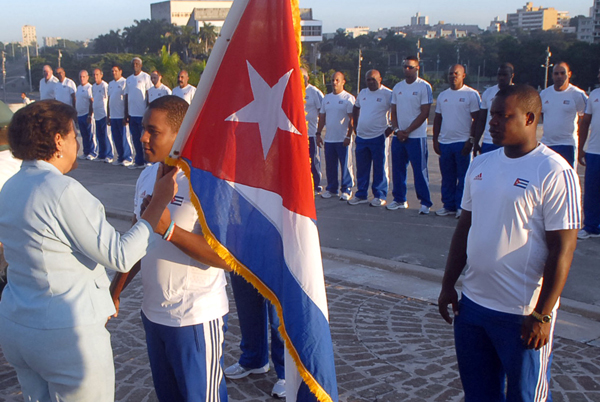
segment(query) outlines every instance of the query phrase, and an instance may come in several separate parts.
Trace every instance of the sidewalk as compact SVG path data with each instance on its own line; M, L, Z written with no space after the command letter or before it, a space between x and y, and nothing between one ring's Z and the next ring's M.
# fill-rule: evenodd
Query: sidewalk
M458 376L454 352L452 328L439 317L436 306L430 299L437 296L437 283L407 275L342 260L348 258L326 249L324 262L340 400L349 402L398 401L462 401L462 389ZM554 401L600 401L600 348L596 347L600 333L597 322L560 311L554 346L553 380L551 384ZM116 400L126 402L156 401L146 351L144 333L140 317L141 282L138 276L123 294L119 317L110 321L107 326L112 335L117 383ZM268 374L227 382L230 401L265 401L274 400L268 394L276 378L273 369ZM229 329L226 335L225 365L234 364L239 354L240 331L233 298L230 293ZM0 401L22 401L14 371L7 365L0 352Z

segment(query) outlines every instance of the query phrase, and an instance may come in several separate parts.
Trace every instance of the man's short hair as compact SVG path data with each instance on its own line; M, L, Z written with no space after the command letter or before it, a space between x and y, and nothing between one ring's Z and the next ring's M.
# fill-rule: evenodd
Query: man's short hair
M141 63L143 63L142 59L139 57L136 57L132 58L131 62L135 61L136 60L137 60Z
M419 59L415 56L414 56L410 55L412 56L408 56L404 59L407 60L414 61L418 64L416 65L420 65L420 63Z
M572 71L570 65L565 61L560 61L557 63L555 63L555 67L561 64L565 65L566 66L568 71Z
M13 154L17 158L24 160L49 160L57 151L56 147L55 136L57 132L63 137L74 129L74 122L77 118L76 110L71 106L57 100L45 100L32 103L18 110L14 115L8 129L9 144Z
M508 62L503 62L499 67L499 69L505 69L510 70L511 74L514 74L514 68L513 64Z
M111 70L112 68L116 68L120 71L123 71L122 67L120 66L122 65L117 64L113 64L115 65L112 65Z
M183 99L173 95L168 95L157 98L148 105L148 110L161 110L166 112L167 117L169 124L174 131L178 131L182 123L189 106L189 104Z
M497 94L495 98L503 98L505 99L511 96L515 97L517 101L517 106L523 111L527 113L534 113L539 118L542 108L541 99L538 92L531 86L524 84L520 84L516 85L512 85L500 90Z

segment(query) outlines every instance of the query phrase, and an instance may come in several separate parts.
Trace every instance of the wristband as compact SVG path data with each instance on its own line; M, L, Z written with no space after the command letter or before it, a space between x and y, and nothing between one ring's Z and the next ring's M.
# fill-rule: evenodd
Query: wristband
M317 131L315 134L315 135L320 137L322 135L320 131Z
M172 221L171 222L168 228L164 234L163 237L164 240L169 241L170 241L171 238L174 231L175 223L176 222Z

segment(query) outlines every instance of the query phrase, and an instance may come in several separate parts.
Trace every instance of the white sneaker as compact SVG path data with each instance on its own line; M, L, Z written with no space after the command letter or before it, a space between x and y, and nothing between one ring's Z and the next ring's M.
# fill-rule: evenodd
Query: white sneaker
M349 201L351 198L351 194L347 193L342 193L342 195L340 197L340 201Z
M112 164L114 160L113 158L105 158L104 161L106 163Z
M600 234L597 234L591 233L583 229L582 229L578 231L577 238L582 240L584 239L600 237Z
M435 212L437 214L435 215L441 216L454 215L458 212L454 211L451 211L444 208L441 208Z
M355 196L356 197L351 198L348 202L349 205L357 205L365 203L368 203L368 200L366 199L359 198Z
M406 202L401 202L393 201L389 204L388 204L386 208L389 210L406 209L408 208L408 203Z
M386 205L387 203L388 202L384 199L375 198L370 202L370 206L375 207L381 207Z
M96 157L91 155L88 155L84 158L87 160L92 161L96 159Z
M428 215L430 212L430 207L429 207L422 205L421 206L418 213L420 215Z
M230 379L239 379L244 378L251 374L263 374L269 372L269 363L262 367L253 369L249 369L242 366L238 363L235 363L224 370L225 376Z
M284 398L286 397L285 384L285 379L277 379L279 380L275 383L271 392L271 396L275 397L276 398Z
M327 199L332 198L333 194L330 192L326 190L321 193L321 197L324 199Z
M138 165L133 163L126 167L129 169L144 169L145 167L145 165Z
M127 167L132 165L133 163L133 162L128 160L124 160L120 163L119 164L126 167Z
M458 209L456 212L455 218L458 219L460 218L462 211L462 209Z

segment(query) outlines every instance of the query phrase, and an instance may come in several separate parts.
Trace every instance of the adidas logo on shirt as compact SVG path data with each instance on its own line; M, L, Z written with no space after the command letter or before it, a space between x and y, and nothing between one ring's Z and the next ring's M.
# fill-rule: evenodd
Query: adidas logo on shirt
M568 105L570 104L570 100L565 100L564 99L563 104Z
M466 102L466 98L459 98L459 102Z
M482 173L480 173L476 176L475 176L473 180L482 180Z
M594 103L598 103L599 101L599 100L597 97L594 101Z
M418 92L416 91L411 94L414 96L418 95Z

